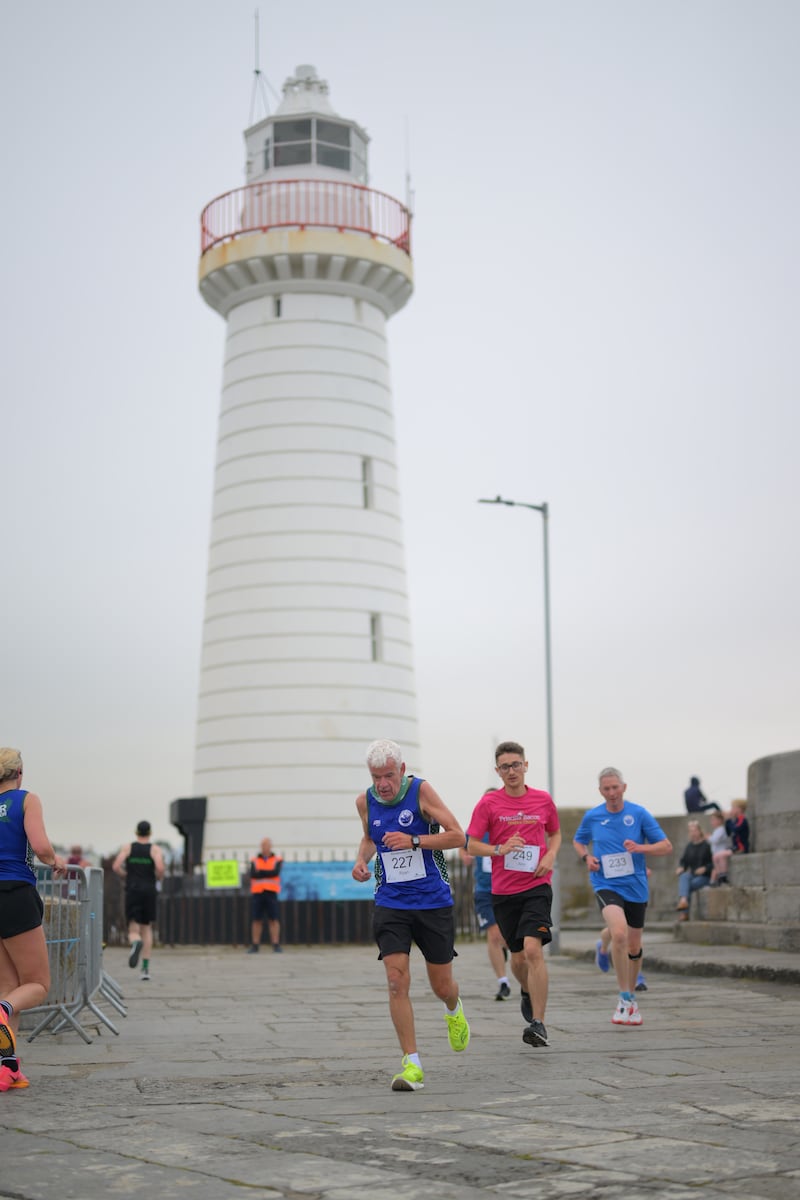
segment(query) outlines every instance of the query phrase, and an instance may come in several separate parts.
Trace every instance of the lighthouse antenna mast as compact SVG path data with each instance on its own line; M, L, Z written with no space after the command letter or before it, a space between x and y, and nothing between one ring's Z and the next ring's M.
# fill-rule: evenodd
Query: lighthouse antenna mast
M254 13L254 68L253 85L251 95L250 113L248 125L253 126L255 119L257 101L260 97L264 111L263 116L270 116L269 98L267 92L268 87L278 101L280 97L260 69L259 45L260 39L260 14L257 8Z

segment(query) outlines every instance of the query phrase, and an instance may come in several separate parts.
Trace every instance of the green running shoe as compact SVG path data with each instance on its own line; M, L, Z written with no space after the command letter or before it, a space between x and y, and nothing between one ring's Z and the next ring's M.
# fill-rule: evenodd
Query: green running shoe
M458 1052L465 1050L469 1044L470 1036L470 1028L463 1011L462 1003L459 998L457 1010L453 1015L445 1012L445 1019L447 1023L449 1042L452 1050Z
M409 1061L408 1056L404 1056L402 1060L402 1071L393 1077L391 1086L393 1091L413 1091L422 1089L424 1085L424 1074L422 1068Z

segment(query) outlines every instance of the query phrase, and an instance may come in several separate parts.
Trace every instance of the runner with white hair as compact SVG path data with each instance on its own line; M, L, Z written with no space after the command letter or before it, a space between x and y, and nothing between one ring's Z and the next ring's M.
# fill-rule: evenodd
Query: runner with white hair
M445 1006L444 1015L451 1049L459 1053L467 1048L470 1032L452 970L455 938L452 895L443 851L465 846L465 834L454 816L428 782L408 774L399 744L389 740L377 740L369 745L365 758L373 783L357 797L356 804L362 827L362 835L352 873L354 879L366 883L372 876L369 864L375 858L375 905L372 930L386 971L390 1013L403 1056L400 1071L391 1079L393 1091L416 1091L424 1087L424 1074L417 1046L413 1010L410 998L410 952L413 941L424 956L430 987Z

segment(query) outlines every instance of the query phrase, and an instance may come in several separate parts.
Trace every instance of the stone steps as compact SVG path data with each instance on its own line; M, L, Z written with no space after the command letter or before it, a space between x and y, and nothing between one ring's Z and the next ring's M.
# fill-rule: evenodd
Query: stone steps
M768 887L743 887L735 885L730 887L707 888L695 894L693 898L694 911L699 918L711 921L733 921L741 924L751 922L759 923L773 921L787 924L797 920L800 909L800 886L788 886L776 884Z
M701 919L675 924L675 937L677 941L703 945L720 945L743 946L762 949L789 952L800 952L800 925L796 920L790 924L758 922L743 923Z

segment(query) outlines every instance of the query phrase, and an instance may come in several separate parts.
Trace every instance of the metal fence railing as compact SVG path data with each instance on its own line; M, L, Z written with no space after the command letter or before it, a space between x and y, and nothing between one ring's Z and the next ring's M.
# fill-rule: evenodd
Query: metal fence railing
M395 198L360 184L324 179L265 180L242 186L217 197L206 206L201 215L201 254L221 242L229 241L248 234L286 228L305 230L311 228L357 233L394 246L410 255L411 212Z
M116 1035L120 1032L99 1006L98 1001L105 998L122 1016L126 1015L121 988L103 969L103 870L69 866L66 879L54 879L51 868L36 867L37 886L44 905L43 925L48 952L51 980L50 990L44 1004L21 1013L20 1026L30 1042L47 1028L54 1034L66 1027L77 1033L89 1044L93 1039L78 1018L86 1009Z
M250 893L247 856L238 855L240 879L239 888L207 889L203 866L192 872L185 872L177 865L170 867L160 886L154 934L156 942L165 945L247 945L250 939ZM280 901L281 941L286 945L369 944L372 940L373 889L369 883L358 888L360 898L295 898L290 888L284 886ZM446 857L455 909L456 937L462 940L473 940L479 935L473 905L473 868L455 853ZM106 865L106 881L104 915L104 939L107 945L127 945L127 928L124 915L124 883L112 873L109 859ZM299 857L285 859L287 869L297 861L313 873L315 864ZM351 860L333 860L318 864L322 872L334 861L348 874Z

